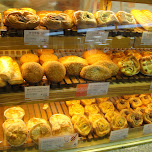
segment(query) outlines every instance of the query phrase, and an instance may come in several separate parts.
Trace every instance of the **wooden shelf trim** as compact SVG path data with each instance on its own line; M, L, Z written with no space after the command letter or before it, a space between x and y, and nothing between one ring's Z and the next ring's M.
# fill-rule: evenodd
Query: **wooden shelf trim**
M126 2L139 3L152 4L152 1L150 0L108 0L111 1L115 1Z

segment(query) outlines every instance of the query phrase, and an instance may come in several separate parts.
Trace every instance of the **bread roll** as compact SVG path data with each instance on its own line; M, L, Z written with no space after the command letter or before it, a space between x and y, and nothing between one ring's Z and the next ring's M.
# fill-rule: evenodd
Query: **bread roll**
M42 65L44 69L44 72L48 80L50 81L57 82L55 83L62 81L64 78L66 74L66 70L63 64L59 62L55 61L48 61L46 62Z
M65 66L67 74L70 75L75 76L79 76L80 73L82 68L88 65L86 60L80 57L76 56L67 56L59 58L59 62L60 62Z
M28 82L31 83L37 83L41 81L44 73L44 69L43 68L39 63L33 62L26 62L28 63L24 63L21 68L23 78Z
M54 53L54 50L52 49L38 49L38 56L45 55L50 55Z
M53 54L49 54L49 55L44 54L40 56L40 64L42 65L44 62L49 61L58 61L58 57L57 56Z
M83 67L80 74L81 77L89 80L98 81L104 81L112 76L112 74L110 70L104 66L98 65L88 65L90 66Z
M74 11L73 20L74 18L74 23L78 29L89 28L94 28L98 25L97 24L96 20L93 14L89 12L85 11L76 11L75 13Z
M25 54L21 56L20 61L21 64L28 62L37 62L38 64L39 60L39 59L37 55L29 53L30 54Z

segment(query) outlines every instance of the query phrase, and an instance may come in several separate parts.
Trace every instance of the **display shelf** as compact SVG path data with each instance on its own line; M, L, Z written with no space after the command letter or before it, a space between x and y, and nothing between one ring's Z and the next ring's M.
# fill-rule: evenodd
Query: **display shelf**
M126 2L139 3L152 4L152 1L150 0L107 0L110 1L115 1Z

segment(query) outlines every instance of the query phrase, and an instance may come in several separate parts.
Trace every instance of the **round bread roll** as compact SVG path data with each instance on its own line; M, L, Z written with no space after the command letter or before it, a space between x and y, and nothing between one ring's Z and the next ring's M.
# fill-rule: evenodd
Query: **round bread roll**
M58 61L58 57L56 55L52 54L42 54L40 57L40 64L42 65L44 62L49 61Z
M59 62L55 61L48 61L46 62L42 65L44 69L44 71L48 80L51 81L55 82L59 82L63 80L66 74L66 70L63 64Z
M39 49L38 52L38 56L41 56L43 54L53 54L54 52L54 50L52 49Z
M37 55L33 54L29 54L31 53L27 54L23 54L25 55L21 56L20 61L21 64L28 62L37 62L38 64L39 60L39 59Z
M24 63L21 68L23 78L28 82L31 83L36 83L40 82L42 78L44 73L44 69L42 67L39 63L31 62L26 62L28 63Z

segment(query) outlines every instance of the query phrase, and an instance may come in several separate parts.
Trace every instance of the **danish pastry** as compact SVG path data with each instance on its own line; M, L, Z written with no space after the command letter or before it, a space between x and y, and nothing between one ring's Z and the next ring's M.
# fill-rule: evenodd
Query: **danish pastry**
M75 104L69 107L69 112L70 116L72 116L76 114L82 114L83 116L84 112L84 109L82 105L78 104Z
M56 55L52 54L48 55L41 55L40 58L40 64L42 65L44 62L49 61L58 61L58 57Z
M83 67L80 73L80 75L81 77L89 80L98 81L104 81L112 76L112 74L110 70L104 66L98 65L91 65Z
M39 59L37 55L33 54L32 54L28 53L30 54L25 54L21 56L20 61L21 65L22 64L29 62L37 62L38 64L39 60Z
M112 128L112 130L117 130L125 128L128 126L127 119L124 117L120 115L117 115L113 117L112 120L111 124Z
M128 101L124 99L118 99L116 102L116 106L119 111L123 109L129 109L130 107L129 101Z
M144 113L143 118L144 122L148 124L151 124L152 122L152 111L148 111L150 112Z
M91 123L92 124L97 120L103 117L100 113L96 113L98 114L93 114L89 115L89 120Z
M109 101L105 101L105 102L102 103L102 102L98 105L101 110L104 114L110 111L110 112L113 111L114 113L114 107L113 103Z
M108 50L106 54L113 60L115 58L121 58L125 56L125 55L122 51L118 50L109 50L109 52Z
M110 125L107 121L107 120L102 117L103 118L101 118L97 120L93 123L93 128L96 134L100 137L102 137L110 133L111 129Z
M141 102L140 98L136 97L132 97L129 99L129 103L131 104L131 107L135 109L136 108L142 105L142 100Z
M124 52L126 56L128 56L132 55L138 60L142 58L142 55L136 50L125 50Z
M145 50L141 52L141 54L143 57L150 56L152 55L152 51L145 51Z
M119 22L114 12L110 11L99 10L101 11L97 11L95 14L95 17L97 21L97 26L100 26L98 27L103 26L114 25L119 23Z
M126 118L127 118L128 115L133 112L131 109L123 109L120 111L120 115Z
M151 95L146 94L142 94L138 97L141 99L142 103L142 104L146 105L149 104L152 100L150 96Z
M108 101L109 99L109 97L104 97L106 98L98 98L96 99L98 104L102 102Z
M78 118L76 122L74 124L74 128L79 134L83 136L87 136L90 132L92 128L90 123L88 119L83 115L82 116Z
M32 13L28 11L22 11L24 12L19 11L15 11L10 13L6 16L5 21L6 26L10 27L14 29L20 29L25 30L29 29L27 30L33 29L39 25L40 21L39 17L35 14Z
M66 104L68 107L73 105L76 104L80 104L80 100L73 100L69 101L66 101Z
M47 27L47 29L54 29L52 30L61 29L71 29L73 26L73 21L70 16L64 13L58 13L60 14L54 13L50 13L46 14L42 19L41 17L40 24L41 25Z
M81 99L80 101L82 105L86 106L87 105L91 105L91 104L96 102L95 98L91 99Z
M80 114L76 114L72 116L71 121L73 125L77 120L77 119L83 115ZM85 115L84 114L84 116L85 116Z
M55 61L49 61L45 62L42 66L44 68L44 72L46 76L49 81L55 82L58 83L56 82L61 82L64 78L66 74L66 70L63 64L59 62Z
M139 60L140 65L141 69L140 67L141 74L142 73L145 75L150 75L151 77L152 73L152 56L146 56L144 57Z
M105 114L105 118L109 121L107 122L111 122L113 117L119 115L119 112L115 110L116 111L109 111Z
M54 50L52 49L38 49L37 54L38 52L38 56L45 55L50 55L54 53Z
M142 125L143 121L143 116L138 113L134 112L132 113L131 113L127 116L127 120L129 124L133 127L138 127Z
M93 14L87 11L76 11L76 13L75 11L73 15L74 23L78 29L90 28L94 28L98 25L97 24L96 20Z
M86 60L80 57L76 56L64 56L66 57L59 58L59 62L60 62L65 66L66 70L66 71L68 75L79 76L80 73L82 68L88 65Z
M147 111L152 111L152 103L149 103L147 106L146 112Z
M120 69L120 70L124 75L128 76L132 76L136 74L140 71L140 65L138 60L133 56L129 56L121 58L121 60L117 62L119 63L117 64Z
M37 83L41 81L44 74L44 70L42 66L38 63L32 62L26 62L28 63L24 63L21 67L22 74L23 80L24 78L27 82L32 83Z
M145 106L140 106L142 107L137 107L135 110L135 112L140 113L138 114L142 115L146 112L148 108Z
M85 114L89 116L90 115L99 113L100 111L97 105L96 104L92 104L90 105L86 105L84 110Z

